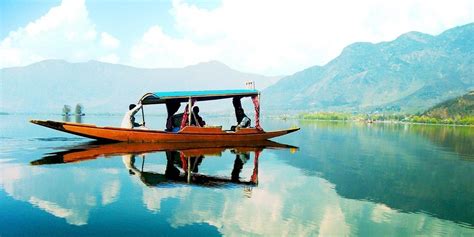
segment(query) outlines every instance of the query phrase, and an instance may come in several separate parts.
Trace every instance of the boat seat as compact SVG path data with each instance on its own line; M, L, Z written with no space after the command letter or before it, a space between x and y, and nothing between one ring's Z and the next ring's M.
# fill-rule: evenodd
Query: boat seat
M205 125L204 128L218 128L222 129L222 126L216 125Z

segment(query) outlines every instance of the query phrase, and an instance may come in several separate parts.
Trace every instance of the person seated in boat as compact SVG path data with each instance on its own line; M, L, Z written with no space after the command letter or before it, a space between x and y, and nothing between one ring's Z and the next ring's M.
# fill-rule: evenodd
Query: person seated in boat
M180 129L181 124L183 117L183 113L178 113L180 114L174 114L174 115L170 117L169 121L167 121L166 130L166 131L171 132L178 132ZM205 122L199 114L199 108L198 106L194 106L192 110L192 115L190 115L191 119L191 125L198 126L205 126Z
M205 121L202 118L199 114L199 107L197 106L193 106L192 111L191 121L191 125L196 126L202 127L206 125Z
M171 132L176 132L179 130L181 122L183 115L183 113L178 113L180 114L174 114L168 118L166 125L166 130L164 131Z
M126 112L122 120L121 127L122 128L126 128L130 129L137 128L145 128L144 125L145 124L140 124L136 122L135 121L135 114L142 108L142 104L139 103L138 105L132 104L129 105L129 111Z
M180 114L174 114L174 115L170 117L170 119L169 124L167 121L167 127L166 131L171 132L178 132L180 129L181 124L183 116L183 113L178 113Z
M179 122L180 123L181 122L182 114L175 115L177 114L175 113L179 110L180 106L180 102L177 100L170 100L166 102L166 106L168 117L167 115L166 127L165 131L168 132L172 132L174 128L178 127L181 125L177 125L176 118L179 115L181 115Z

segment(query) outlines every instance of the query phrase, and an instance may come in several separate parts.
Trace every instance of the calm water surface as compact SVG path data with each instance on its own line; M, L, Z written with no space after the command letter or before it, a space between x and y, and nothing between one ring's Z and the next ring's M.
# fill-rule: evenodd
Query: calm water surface
M0 236L37 235L162 235L257 235L280 236L351 235L375 236L386 235L424 235L474 236L474 128L463 127L375 124L369 125L358 123L285 121L265 119L262 126L267 130L297 126L301 127L300 132L273 140L279 143L300 147L297 151L285 148L239 147L195 149L182 148L166 152L150 147L93 144L87 139L68 135L27 123L33 116L0 116ZM121 117L85 117L83 122L105 125L120 124ZM230 124L230 120L210 118L208 124ZM62 119L52 116L34 116L37 118Z

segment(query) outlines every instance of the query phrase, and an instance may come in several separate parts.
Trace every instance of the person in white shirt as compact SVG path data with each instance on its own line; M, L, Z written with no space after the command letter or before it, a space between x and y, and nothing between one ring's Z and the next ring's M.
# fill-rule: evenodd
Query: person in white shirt
M129 105L129 111L126 112L124 116L121 124L121 128L126 128L130 129L139 127L144 126L144 124L140 124L135 122L135 114L142 108L142 104L139 103L138 105L132 104Z

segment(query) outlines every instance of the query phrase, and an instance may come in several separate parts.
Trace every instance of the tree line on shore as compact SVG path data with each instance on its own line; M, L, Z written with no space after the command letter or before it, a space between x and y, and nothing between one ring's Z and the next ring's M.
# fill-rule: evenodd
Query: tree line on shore
M474 116L470 115L457 115L450 117L445 118L423 114L357 114L338 112L307 112L305 113L301 113L297 115L297 119L314 120L327 120L350 121L358 121L375 122L380 121L405 122L418 123L441 124L469 125L474 125Z
M318 120L351 120L371 122L380 121L407 122L418 123L441 124L470 125L474 125L474 91L471 91L461 96L444 101L432 107L421 113L413 114L406 114L398 112L380 112L363 114L363 113L324 112L311 112L302 113L297 116L299 119Z

